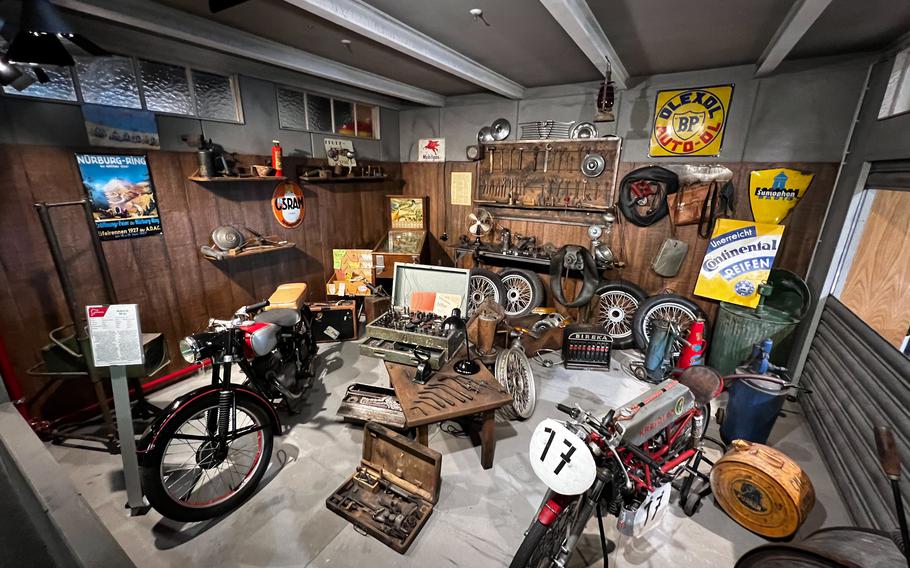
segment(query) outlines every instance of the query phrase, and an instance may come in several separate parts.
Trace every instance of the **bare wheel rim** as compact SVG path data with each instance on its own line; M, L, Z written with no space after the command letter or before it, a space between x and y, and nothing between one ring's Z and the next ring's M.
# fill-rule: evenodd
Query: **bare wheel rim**
M621 339L629 337L632 333L632 321L639 304L638 300L627 292L616 290L600 294L598 305L597 323L604 328L609 335L615 339Z
M536 405L536 387L529 361L521 348L514 347L501 353L496 362L495 369L496 378L513 398L513 402L508 411L504 412L507 417L525 419L531 416Z
M490 298L497 303L501 301L499 290L492 279L486 276L480 275L472 275L470 278L470 284L468 314L470 315L476 308L488 298Z
M250 480L264 458L264 441L261 423L257 417L242 407L238 407L229 416L229 431L242 434L228 442L228 447L223 456L216 456L213 436L209 435L207 427L210 412L218 414L217 404L195 414L179 426L163 451L159 472L163 487L170 498L186 507L197 508L211 507L223 502L239 492Z
M654 326L654 322L661 319L668 321L676 326L682 339L686 338L688 331L692 324L697 318L696 314L689 308L681 304L673 302L663 302L652 307L644 314L644 333L645 337L649 342ZM673 350L673 356L678 355L682 349L682 342L678 339L674 341Z
M502 281L505 291L505 305L504 310L507 315L516 315L525 311L530 308L533 297L533 288L528 279L519 274L510 274L502 277Z

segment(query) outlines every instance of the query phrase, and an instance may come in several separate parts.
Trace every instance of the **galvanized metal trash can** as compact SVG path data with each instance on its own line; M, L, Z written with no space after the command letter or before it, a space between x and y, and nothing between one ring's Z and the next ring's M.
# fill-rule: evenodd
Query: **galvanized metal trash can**
M771 362L776 365L786 366L792 346L792 335L810 307L811 297L807 285L800 277L789 271L781 269L772 269L767 284L771 292L764 297L756 309L721 302L712 335L708 364L724 375L728 375L751 354L752 345L769 336L773 341L774 347L771 352Z

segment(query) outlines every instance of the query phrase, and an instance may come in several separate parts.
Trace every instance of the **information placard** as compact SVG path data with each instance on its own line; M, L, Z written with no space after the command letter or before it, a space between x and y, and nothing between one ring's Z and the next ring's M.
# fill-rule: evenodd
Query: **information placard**
M94 305L86 306L87 322L95 367L139 365L144 363L140 322L137 304L116 304L112 305Z

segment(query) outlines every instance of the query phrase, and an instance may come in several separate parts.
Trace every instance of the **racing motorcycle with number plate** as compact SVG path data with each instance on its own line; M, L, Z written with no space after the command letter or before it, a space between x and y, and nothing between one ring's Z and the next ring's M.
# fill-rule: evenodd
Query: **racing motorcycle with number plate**
M604 512L617 517L617 526L622 534L637 537L658 524L669 505L672 481L688 468L687 464L700 452L698 448L710 418L710 401L722 391L722 377L711 368L701 367L696 371L666 380L618 410L611 410L601 419L580 408L557 404L557 409L569 415L570 421L546 419L537 426L531 438L529 456L534 473L547 485L548 490L537 513L511 563L509 568L562 568L566 566L588 521L596 514L605 560L609 551L602 520Z
M211 319L206 330L184 338L180 343L181 353L189 363L212 360L211 384L192 391L173 401L146 430L137 447L143 489L150 505L167 518L188 522L210 519L233 510L254 492L269 464L275 434L281 431L277 408L283 401L290 412L298 412L303 406L305 393L312 383L317 346L311 331L312 315L307 305L297 309L282 308L263 311L270 303L263 301L239 309L230 320ZM246 378L241 384L231 382L233 364L238 365Z

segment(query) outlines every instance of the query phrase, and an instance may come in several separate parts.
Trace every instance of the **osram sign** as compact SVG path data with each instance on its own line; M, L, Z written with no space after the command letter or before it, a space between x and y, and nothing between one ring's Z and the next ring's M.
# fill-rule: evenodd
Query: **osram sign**
M280 224L286 228L294 228L298 226L303 222L305 212L303 191L299 185L290 181L285 181L278 185L275 190L272 197L272 210L275 217Z

